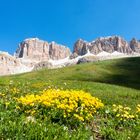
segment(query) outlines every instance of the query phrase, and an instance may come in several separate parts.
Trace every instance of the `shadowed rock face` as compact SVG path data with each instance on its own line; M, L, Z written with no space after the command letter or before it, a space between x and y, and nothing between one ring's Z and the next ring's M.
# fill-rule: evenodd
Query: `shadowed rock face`
M134 38L130 41L130 47L134 52L139 53L140 53L140 41L139 41Z
M45 59L45 61L50 59L57 60L65 58L69 56L70 54L70 50L64 46L56 44L55 42L49 43L46 41L40 40L37 38L33 38L31 39L27 39L20 43L15 55L16 55L17 58L23 58L32 59L40 61L44 61Z
M77 53L79 55L83 55L87 53L89 50L91 54L92 53L96 55L97 54L103 51L111 53L115 51L123 53L130 54L133 52L129 45L127 41L126 41L122 38L118 36L113 36L111 37L99 38L92 42L88 42L81 40L81 39L76 42L74 46L74 53Z

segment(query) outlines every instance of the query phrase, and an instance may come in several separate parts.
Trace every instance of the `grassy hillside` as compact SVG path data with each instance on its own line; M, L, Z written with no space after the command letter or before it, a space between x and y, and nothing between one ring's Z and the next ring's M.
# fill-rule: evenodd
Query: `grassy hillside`
M4 92L7 87L9 87L9 83L12 82L12 84L20 90L18 97L30 93L39 94L37 92L49 87L63 89L70 89L83 90L90 93L94 96L99 98L106 105L104 106L110 107L114 104L126 106L133 108L135 108L137 104L140 104L140 57L135 58L125 58L121 59L111 60L102 61L94 63L89 63L72 66L67 67L59 69L45 69L38 71L17 75L10 76L0 77L0 92ZM126 139L130 133L128 128L128 131L123 133L121 137L121 134L119 138L116 133L116 139ZM102 139L114 139L110 135L114 135L115 132L105 132L106 137L102 137ZM135 134L136 130L134 130L134 136L132 133L131 136L136 137ZM81 137L81 139L87 139L82 137ZM3 131L1 131L2 136ZM139 139L140 136L137 135ZM61 139L63 137L63 136L59 138ZM113 129L109 130L112 131ZM109 135L108 138L107 134ZM3 129L3 127L0 128ZM75 138L76 139L77 135Z
M45 84L38 88L42 89L45 88L46 84L55 85L60 88L62 87L66 89L82 89L89 92L95 96L99 97L100 98L105 102L110 103L108 104L117 103L124 104L128 104L132 106L136 104L140 101L140 59L139 57L137 58L126 58L114 60L110 60L102 61L94 63L89 63L72 66L59 69L43 69L43 70L24 74L5 77L0 77L0 86L2 86L8 84L10 80L12 80L16 83L21 82L22 84L28 82L28 85L33 91L32 84L44 83ZM66 83L66 85L63 84Z

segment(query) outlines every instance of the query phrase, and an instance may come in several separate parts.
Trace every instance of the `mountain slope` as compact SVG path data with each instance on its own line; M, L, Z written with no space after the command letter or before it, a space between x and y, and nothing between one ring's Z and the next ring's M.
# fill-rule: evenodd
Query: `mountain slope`
M136 104L140 101L140 70L139 72L140 66L140 57L135 57L137 58L126 58L114 60L107 60L99 62L93 63L89 63L78 65L57 69L45 69L38 71L19 75L15 75L11 76L3 77L0 78L0 85L3 86L11 80L17 83L19 82L23 84L27 82L28 80L28 86L32 91L39 89L43 89L48 85L53 85L62 88L67 89L82 89L89 92L103 100L103 102L111 104L117 103L122 104L130 104L128 105L133 106ZM37 87L32 85L38 85Z
M0 113L1 117L0 122L1 122L0 129L0 139L8 139L12 138L19 139L56 139L60 140L64 139L69 140L73 139L74 140L79 139L83 140L92 138L92 139L125 140L129 138L139 140L140 138L140 100L140 57L133 58L127 58L112 60L108 60L92 63L88 63L57 69L44 69L37 71L16 75L0 77ZM93 106L94 101L99 107L99 103L95 102L97 99L93 97L97 97L103 102L104 106L101 110L97 110L97 113L94 112L93 118L90 123L83 122L83 119L81 120L81 110L85 111L88 104ZM65 113L65 110L57 109L60 105L68 111L68 113L72 103L76 104L76 108L74 108L74 112L70 112L73 116L61 119L62 113ZM75 116L79 111L79 115L81 122L78 126ZM83 96L83 91L85 93L89 93L94 96ZM40 101L45 101L43 107ZM55 101L54 99L54 95L58 95ZM52 106L50 106L50 103L57 103ZM84 104L82 103L81 99L85 100ZM73 100L76 100L79 99L77 103ZM78 92L78 98L75 96ZM22 104L18 102L22 100ZM116 109L120 109L116 113ZM67 125L67 120L70 120ZM72 101L68 98L71 97ZM92 97L94 100L90 100ZM118 119L118 113L120 117Z

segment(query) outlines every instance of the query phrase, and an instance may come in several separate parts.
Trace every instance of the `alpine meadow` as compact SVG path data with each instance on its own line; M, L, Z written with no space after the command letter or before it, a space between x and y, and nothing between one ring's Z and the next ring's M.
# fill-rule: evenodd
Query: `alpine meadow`
M140 71L140 57L136 57L132 58L126 58L87 63L56 69L44 69L37 71L16 75L0 77L0 117L0 140L11 139L9 140L18 139L23 140L26 139L42 139L49 140L53 139L62 140L84 140L88 139L127 140L139 140L140 138L140 77L139 79Z

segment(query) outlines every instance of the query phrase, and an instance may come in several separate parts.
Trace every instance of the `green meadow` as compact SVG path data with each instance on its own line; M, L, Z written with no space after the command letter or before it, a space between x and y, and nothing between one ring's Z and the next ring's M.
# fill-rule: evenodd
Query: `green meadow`
M92 63L88 63L56 69L45 69L38 71L10 76L6 76L0 77L0 140L23 140L27 139L32 140L75 140L130 140L140 140L140 57L135 57L133 58L127 58L101 61ZM65 119L70 120L74 123L67 123L64 118L60 119L61 115L61 110L56 110L53 108L46 108L38 103L34 108L36 114L31 114L26 111L34 107L26 104L22 104L17 101L20 97L24 97L28 95L40 95L45 88L45 90L54 89L59 89L63 91L67 90L72 91L70 90L78 91L82 90L86 93L90 93L94 97L98 98L105 106L97 110L93 115L93 118L89 121L84 121L72 120L72 116ZM77 106L80 108L81 106Z

